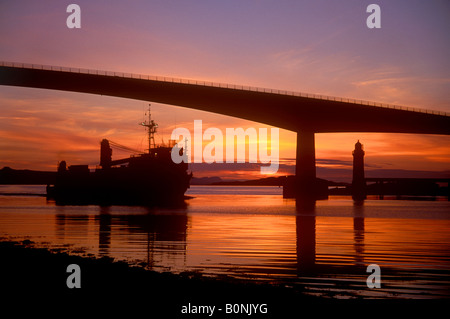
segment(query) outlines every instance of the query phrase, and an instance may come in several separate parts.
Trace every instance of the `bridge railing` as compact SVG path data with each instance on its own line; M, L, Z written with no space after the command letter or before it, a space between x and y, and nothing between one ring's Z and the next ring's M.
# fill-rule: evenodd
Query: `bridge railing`
M429 110L375 102L355 99L345 98L323 95L265 88L221 83L206 81L202 81L169 77L156 76L128 73L90 69L34 64L0 61L0 66L20 68L45 70L54 71L89 74L146 80L169 82L175 83L214 87L267 93L292 96L318 99L348 103L386 108L417 112L437 115L450 116L450 114L442 111Z

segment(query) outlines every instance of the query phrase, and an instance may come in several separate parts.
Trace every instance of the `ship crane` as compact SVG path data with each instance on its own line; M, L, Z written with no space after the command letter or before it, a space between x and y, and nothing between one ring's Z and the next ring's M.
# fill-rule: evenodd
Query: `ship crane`
M143 152L126 146L125 146L110 140L108 140L111 148L112 148L125 152L130 153L134 155L135 154L139 154Z
M156 148L156 142L155 144L154 134L156 133L158 126L158 124L154 122L155 121L151 119L151 115L150 108L151 104L149 104L148 113L148 121L141 122L140 125L141 125L147 128L148 136L148 151L150 154L151 149Z
M133 149L129 147L110 141L106 139L101 140L100 162L100 166L105 169L111 168L112 166L125 164L129 163L132 157L125 158L112 161L112 147L119 150L128 152L134 154L138 154L142 152ZM154 135L156 133L158 125L151 118L150 107L149 103L148 116L148 120L140 123L139 124L147 128L148 136L148 154L150 154L152 150L156 149L156 145Z

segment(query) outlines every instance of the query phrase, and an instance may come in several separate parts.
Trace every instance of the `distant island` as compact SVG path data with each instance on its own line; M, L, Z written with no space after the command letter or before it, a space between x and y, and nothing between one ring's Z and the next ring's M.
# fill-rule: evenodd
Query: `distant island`
M9 167L5 167L0 170L0 184L13 185L45 185L54 184L56 177L56 172L41 171L25 170L16 170Z
M0 170L0 184L36 185L46 185L54 183L56 176L56 172L27 170L17 170L9 167L5 167ZM282 186L285 178L284 176L278 177L270 177L252 180L246 180L242 181L236 180L224 180L220 177L214 176L212 177L192 177L191 181L191 185L229 185L266 186Z
M251 180L224 180L221 178L216 176L214 177L201 177L199 178L193 177L191 181L191 185L223 185L244 186L283 186L284 177L273 177L263 178Z
M10 184L33 185L46 185L54 183L56 176L56 172L25 170L17 170L9 167L5 167L0 170L0 184ZM220 177L216 176L208 177L197 177L193 176L191 180L191 185L223 185L246 186L283 186L286 176L274 177L269 177L251 180L224 180ZM327 180L330 186L336 184Z
M223 180L219 177L209 177L197 178L193 177L191 181L191 185L219 185L242 186L284 186L287 176L279 176L277 177L269 177L257 179L249 180L229 180L227 181ZM324 179L316 178L320 182L325 183L329 186L348 186L351 184L345 183L338 183L330 181Z
M211 185L215 183L219 183L224 182L222 179L222 178L216 176L212 177L198 177L192 176L190 184L193 185Z
M377 195L381 196L388 195L431 196L449 196L449 192L448 181L443 183L445 185L439 185L440 183L427 179L416 179L400 178L387 181L381 186L379 183L367 181L366 188L367 195ZM9 167L5 167L0 170L0 185L50 185L54 184L56 177L56 172L25 170L16 170ZM190 185L231 186L274 186L283 187L288 176L269 177L251 180L224 180L220 177L216 176L210 177L192 177ZM352 195L351 183L335 182L317 178L317 181L323 185L328 186L328 195Z

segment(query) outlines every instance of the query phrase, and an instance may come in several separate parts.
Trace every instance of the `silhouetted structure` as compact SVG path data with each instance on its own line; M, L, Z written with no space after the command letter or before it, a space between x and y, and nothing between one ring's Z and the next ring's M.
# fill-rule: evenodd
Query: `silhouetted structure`
M396 178L380 177L378 178L367 178L365 179L368 184L366 188L367 194L378 195L380 199L383 199L385 195L391 196L393 195L399 197L406 196L409 198L416 197L419 199L424 196L436 199L439 196L445 196L449 197L449 189L450 178ZM376 183L369 184L374 181Z
M0 66L0 85L7 85L40 88L114 96L135 99L191 108L245 119L270 125L297 132L297 172L300 176L295 183L297 197L315 199L319 197L314 177L315 171L314 133L345 132L378 132L430 134L450 134L450 116L431 112L423 112L395 107L384 107L378 103L366 103L359 101L306 94L292 94L282 91L250 88L238 86L172 79L149 77L111 72L8 63L2 62Z
M357 201L366 199L366 186L364 172L364 157L365 153L362 145L359 141L355 144L355 148L353 152L353 168L352 191L352 195L353 199Z
M105 169L107 169L111 168L112 156L112 150L110 147L109 141L107 139L103 139L101 142L100 157L100 166Z
M303 179L301 174L301 177L297 176L286 176L283 180L283 198L296 198L296 203L302 206L313 206L316 200L324 199L328 199L328 187L330 183L329 181L318 178L310 178L313 176L311 174L308 179Z
M67 168L66 162L62 161L59 165L54 186L47 185L47 196L56 200L57 204L100 204L105 205L114 204L137 205L171 204L181 202L184 198L184 194L189 187L192 174L187 173L188 164L184 162L177 164L172 161L171 152L176 151L183 155L183 148L178 148L173 142L167 146L151 147L148 152L139 155L112 161L112 151L109 140L104 139L101 141L100 162L101 168L97 168L94 172L90 172L88 165L72 165ZM148 128L149 136L155 132L145 121L142 125ZM151 119L149 114L149 123L156 125ZM152 135L148 141L154 140Z

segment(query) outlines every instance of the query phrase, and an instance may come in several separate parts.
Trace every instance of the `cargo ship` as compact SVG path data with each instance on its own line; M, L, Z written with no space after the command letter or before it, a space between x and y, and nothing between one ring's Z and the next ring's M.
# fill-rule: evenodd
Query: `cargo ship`
M188 174L188 164L184 161L178 164L172 162L171 151L179 152L183 156L184 149L177 146L174 140L166 144L156 146L154 136L158 126L151 118L150 107L148 113L148 120L139 124L147 128L148 138L148 148L147 152L116 160L112 160L112 150L111 145L115 146L120 145L103 138L100 144L100 165L94 170L90 170L88 165L69 165L64 161L59 162L54 185L47 185L47 198L55 200L56 204L66 205L70 204L129 205L153 205L182 203L185 198L185 192L189 188L192 172Z

